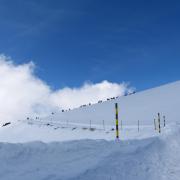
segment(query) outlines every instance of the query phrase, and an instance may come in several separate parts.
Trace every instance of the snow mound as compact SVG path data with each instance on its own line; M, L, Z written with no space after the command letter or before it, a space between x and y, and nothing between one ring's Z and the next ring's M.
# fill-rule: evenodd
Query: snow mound
M180 130L178 128L172 133L163 135L160 137L155 137L139 140L130 140L115 142L116 141L94 140L84 140L63 142L41 143L43 142L19 143L14 144L8 143L0 143L0 163L1 161L0 176L0 180L54 180L71 180L69 179L78 180L107 180L115 180L119 179L124 180L179 180L180 172L180 139L178 138L180 134Z

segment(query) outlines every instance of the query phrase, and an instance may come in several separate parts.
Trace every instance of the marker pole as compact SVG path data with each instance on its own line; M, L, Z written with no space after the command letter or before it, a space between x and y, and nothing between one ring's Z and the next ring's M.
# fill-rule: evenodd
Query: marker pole
M115 114L116 122L116 139L119 139L119 129L118 125L119 127L118 120L118 103L115 103L115 108L116 116Z

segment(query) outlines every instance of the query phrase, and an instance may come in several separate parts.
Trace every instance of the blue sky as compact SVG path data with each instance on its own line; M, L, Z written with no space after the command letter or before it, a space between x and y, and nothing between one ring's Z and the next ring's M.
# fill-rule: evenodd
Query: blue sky
M175 81L180 79L180 20L180 1L153 0L149 1L131 0L124 1L118 0L75 0L31 0L27 1L21 0L0 0L0 53L11 56L17 64L25 63L32 59L37 66L36 74L54 88L61 88L65 86L76 87L81 86L86 80L95 83L105 80L113 82L129 82L139 90L145 89L169 82Z

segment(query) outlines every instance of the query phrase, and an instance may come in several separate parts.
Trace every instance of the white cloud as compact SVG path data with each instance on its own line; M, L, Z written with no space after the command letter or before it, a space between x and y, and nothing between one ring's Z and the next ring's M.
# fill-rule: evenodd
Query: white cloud
M71 108L80 106L82 104L86 104L90 102L95 103L99 100L104 100L109 97L118 96L123 95L126 91L131 90L126 83L119 84L106 81L99 83L95 84L89 83L85 83L82 87L78 88L69 88L67 87L56 91L52 91L50 87L43 81L37 77L34 73L35 66L33 62L30 62L26 64L18 65L14 64L12 60L4 55L0 55L0 124L6 122L20 119L24 119L28 116L33 115L37 113L43 115L50 113L56 107L64 109L65 108Z
M78 107L83 104L92 103L96 103L100 100L105 100L108 98L115 96L120 96L124 94L127 91L128 85L124 83L121 84L113 83L106 81L102 81L101 83L93 84L89 83L85 83L82 87L78 88L67 88L61 89L57 91L52 94L52 100L53 104L57 104L61 107L65 108L69 108Z

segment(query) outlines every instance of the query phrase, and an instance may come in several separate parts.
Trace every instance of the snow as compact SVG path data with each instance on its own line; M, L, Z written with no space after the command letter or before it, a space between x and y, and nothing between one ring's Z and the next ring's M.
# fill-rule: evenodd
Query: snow
M114 104L117 102L119 106L119 117L124 125L137 125L138 119L141 125L152 125L155 117L157 119L157 113L161 113L161 116L166 116L167 121L174 122L178 121L180 118L180 113L175 113L179 111L180 103L180 81L177 82L169 84L148 90L127 96L120 97L114 100L107 101L103 103L96 104L92 106L88 106L80 108L77 108L73 110L65 112L57 112L56 111L54 115L50 115L47 119L51 119L58 122L66 123L67 121L70 123L76 123L87 124L91 123L97 125L97 124L102 126L104 120L105 125L114 125L115 111Z
M1 180L12 180L16 179L21 180L45 180L56 179L71 180L69 179L78 180L87 180L94 179L98 180L107 179L115 180L119 179L124 180L132 180L136 179L141 180L147 179L148 180L179 180L180 170L179 164L180 162L180 141L178 137L180 134L180 130L176 128L176 130L163 134L162 136L136 140L113 141L99 140L85 140L61 142L41 143L43 142L15 143L0 143L0 160L1 164L0 173Z
M91 139L104 139L109 141L115 139L115 131L110 128L112 127L108 127L107 126L105 130L99 129L82 128L78 126L77 126L75 130L73 127L59 126L55 126L39 125L33 124L29 125L24 123L19 122L18 124L12 125L8 127L1 128L0 135L0 142L22 143L25 142L40 141L48 143L48 142L57 141L68 141L72 140ZM126 126L121 130L120 128L120 139L122 140L133 139L140 139L159 135L157 131L154 131L154 127L152 126L140 126L140 129L138 133L138 127L134 126Z
M180 137L179 115L178 110L180 106L180 81L174 83L128 96L86 107L77 109L63 113L58 112L45 118L25 120L19 120L15 123L0 128L0 179L4 180L92 180L90 179L99 180L145 180L179 180L180 174ZM120 134L120 141L115 140L115 131L111 129L115 128L114 107L116 101L119 105L119 120L123 124L119 126ZM166 127L163 127L163 121L161 121L161 133L154 129L154 118L157 118L157 112L161 112L161 119L164 114L166 117ZM139 132L137 124L138 119L140 123Z

